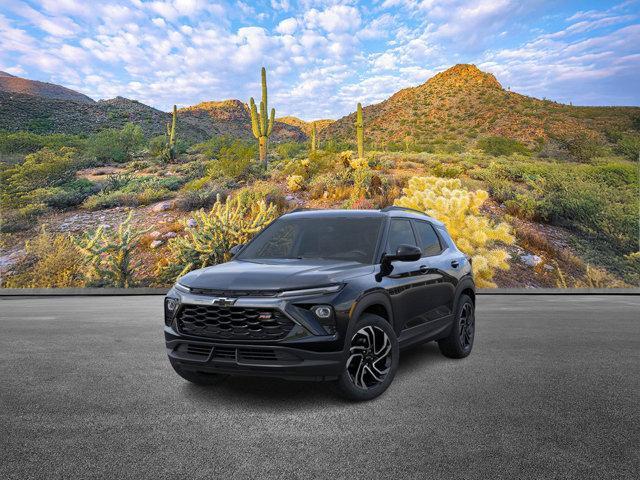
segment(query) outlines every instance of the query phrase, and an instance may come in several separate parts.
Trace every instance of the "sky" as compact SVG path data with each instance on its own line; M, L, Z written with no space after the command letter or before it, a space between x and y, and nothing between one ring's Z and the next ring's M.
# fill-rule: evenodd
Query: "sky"
M383 101L399 89L420 84L435 74L457 63L472 63L496 76L504 87L523 94L579 105L640 105L640 1L504 0L373 0L368 2L321 0L206 1L202 0L102 0L0 0L0 70L22 77L60 84L81 92L97 100L122 96L168 111L174 103L181 107L205 101L235 98L245 101L260 94L260 66L267 67L270 107L275 107L277 116L294 115L303 119L338 118L354 110L357 101L366 105Z

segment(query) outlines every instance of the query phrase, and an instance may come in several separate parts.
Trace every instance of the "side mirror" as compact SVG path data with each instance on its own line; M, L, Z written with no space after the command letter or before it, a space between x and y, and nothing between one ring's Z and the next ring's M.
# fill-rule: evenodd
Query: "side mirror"
M395 255L385 255L382 259L380 272L376 276L376 281L381 281L384 276L390 275L393 270L392 261L416 261L420 259L422 255L422 251L419 247L410 245L403 244L398 247Z
M410 245L403 244L398 247L395 255L385 256L385 260L389 262L394 261L416 261L420 259L422 255L422 251L419 247Z
M233 246L229 251L232 257L238 254L240 251L244 246L244 244L240 244Z

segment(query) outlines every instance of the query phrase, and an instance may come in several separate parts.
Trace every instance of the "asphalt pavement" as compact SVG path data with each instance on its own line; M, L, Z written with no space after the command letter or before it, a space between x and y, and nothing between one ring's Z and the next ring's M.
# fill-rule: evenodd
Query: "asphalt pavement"
M369 403L349 403L338 398L323 384L232 376L209 388L191 385L174 374L166 358L162 333L162 296L148 297L98 297L6 298L0 300L0 476L7 479L111 478L154 479L225 479L229 478L416 479L636 479L640 468L640 296L482 296L478 298L476 340L472 356L462 360L446 359L432 342L402 353L399 371L387 393Z

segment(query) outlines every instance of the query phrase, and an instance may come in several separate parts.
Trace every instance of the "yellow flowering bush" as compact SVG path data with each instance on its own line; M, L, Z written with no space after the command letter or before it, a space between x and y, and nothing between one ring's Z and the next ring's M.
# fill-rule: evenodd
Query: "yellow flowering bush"
M512 244L515 240L507 223L496 223L480 213L480 208L488 197L488 193L482 190L470 191L463 189L460 179L448 179L428 176L426 177L412 177L403 191L403 196L395 201L395 205L411 208L422 211L444 223L453 239L460 250L472 257L475 278L478 287L494 287L493 276L496 269L508 269L508 252L495 247L496 243Z
M304 177L301 175L290 175L287 179L287 186L290 191L295 192L301 190L304 186Z

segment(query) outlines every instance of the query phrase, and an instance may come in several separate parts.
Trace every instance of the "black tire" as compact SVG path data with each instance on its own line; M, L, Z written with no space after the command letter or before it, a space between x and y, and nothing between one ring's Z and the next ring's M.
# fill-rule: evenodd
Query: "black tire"
M176 373L181 377L186 380L197 385L205 386L214 385L223 379L227 377L227 375L217 374L201 373L189 370L184 369L176 362L173 359L169 358L171 365Z
M475 330L475 306L473 301L468 295L461 295L458 304L456 315L449 335L445 338L438 341L439 349L444 356L457 359L467 357L471 352L473 345Z
M344 397L350 400L361 401L371 400L384 392L392 382L398 367L399 359L399 348L397 338L392 327L384 318L371 314L364 314L357 322L346 340L348 345L343 372L336 383L338 392Z

